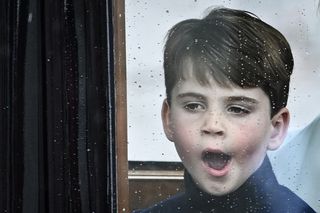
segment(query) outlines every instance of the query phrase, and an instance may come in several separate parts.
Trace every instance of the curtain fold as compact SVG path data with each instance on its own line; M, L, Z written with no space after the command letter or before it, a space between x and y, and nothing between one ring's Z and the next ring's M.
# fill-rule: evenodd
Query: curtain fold
M10 1L1 1L1 29L0 35L1 49L1 110L0 135L1 139L0 158L0 212L60 213L67 212L117 212L116 185L115 128L115 93L113 37L113 12L112 1L92 0L66 0L62 1L50 0L18 0Z
M27 1L11 1L7 0L0 3L0 23L1 27L0 36L0 49L1 83L0 111L1 109L0 128L0 176L0 212L22 212L22 193L24 168L23 163L24 156L23 147L23 124L22 122L24 114L23 96L24 94L23 88L24 80L24 56L26 40L25 35L27 24Z

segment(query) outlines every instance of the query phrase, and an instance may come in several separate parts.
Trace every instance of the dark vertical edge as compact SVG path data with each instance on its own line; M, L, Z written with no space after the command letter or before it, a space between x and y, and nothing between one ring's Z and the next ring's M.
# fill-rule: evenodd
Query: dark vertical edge
M86 54L87 84L87 103L87 139L88 159L88 166L90 210L96 212L108 212L107 183L107 163L108 157L107 151L108 135L111 134L106 124L107 117L108 117L106 88L107 82L107 53L106 49L108 44L107 42L106 27L106 2L101 0L85 0L86 32L86 44L87 56Z
M100 199L96 199L97 194L96 191L97 186L95 164L95 146L94 146L96 139L93 133L92 134L92 129L96 129L98 125L94 121L93 117L93 112L96 107L95 99L98 97L93 97L94 93L93 87L95 87L92 77L94 70L95 69L91 66L92 62L92 54L91 50L93 45L92 42L92 34L90 28L93 22L89 14L93 12L89 10L88 0L84 0L84 20L85 28L84 26L85 34L85 50L86 54L85 63L85 68L86 88L85 93L86 115L85 113L86 119L86 150L87 148L86 162L88 183L88 203L90 211L97 212L97 207L96 203L98 203Z
M115 66L115 76L116 118L116 138L117 180L117 199L119 212L129 212L129 198L128 175L127 143L127 109L126 86L126 56L125 33L125 4L124 0L113 0L114 11L112 15L113 15L114 33L114 50L115 58L114 62Z
M23 212L30 212L39 213L39 203L40 195L39 197L40 185L39 160L40 155L38 146L43 143L42 136L42 118L43 120L42 111L42 91L41 84L42 86L41 71L41 56L40 52L41 46L41 35L39 29L40 24L39 23L40 19L39 14L39 5L38 1L30 1L29 7L28 24L26 51L26 56L24 86L24 104L25 110L23 122L24 128L24 139L25 143L24 148L24 169L23 206Z
M74 6L75 16L75 24L76 36L78 43L78 48L77 52L78 56L78 79L79 77L78 86L78 149L78 170L79 174L80 190L81 208L82 212L90 212L90 206L88 182L89 178L88 167L88 162L87 153L91 151L87 146L87 99L86 95L87 83L86 81L87 77L86 60L87 56L86 51L86 47L85 43L87 39L85 32L86 27L85 10L84 0L78 0L73 2Z
M66 106L65 75L65 68L63 64L64 26L64 2L60 1L48 0L43 2L43 7L44 15L43 19L44 33L44 56L45 60L44 75L46 88L45 97L45 128L46 136L45 147L47 156L45 156L47 164L44 165L47 175L47 196L48 204L47 209L48 213L61 212L59 213L67 212L69 208L67 200L68 196L65 192L66 185L64 163L67 157L67 150L65 150L66 138L65 126L66 116Z
M106 22L107 44L106 49L107 47L107 58L108 56L107 73L108 79L107 86L107 101L108 105L107 112L108 117L107 118L107 126L109 133L107 143L108 159L107 169L108 167L107 174L107 187L108 201L108 205L110 209L110 212L118 212L117 204L116 177L116 151L115 130L116 132L115 123L115 113L116 109L115 102L115 77L114 54L114 47L115 49L113 37L114 33L113 18L113 5L112 1L107 1L106 8Z
M38 63L39 69L38 78L39 86L38 84L39 99L39 103L41 107L39 107L39 111L38 126L42 127L38 137L40 139L38 146L39 159L38 163L39 173L39 190L38 192L39 196L38 205L39 213L45 212L49 212L49 175L48 164L49 160L48 155L48 136L47 131L48 127L47 120L47 80L46 65L47 61L46 46L46 30L45 25L46 21L45 16L45 5L43 1L37 1L38 21L38 31L40 39L38 42L38 45L40 42Z
M23 193L24 155L24 148L25 142L23 137L24 125L23 127L24 111L24 75L25 55L27 28L28 6L28 1L21 1L17 0L15 6L13 15L14 23L13 42L11 60L12 75L10 80L12 90L10 103L11 107L10 116L11 123L9 127L10 129L10 150L9 148L10 156L10 182L8 183L11 188L11 208L13 212L22 212Z
M81 212L81 206L78 157L78 128L79 120L78 113L79 91L78 55L74 8L73 0L59 1L48 1L44 2L44 13L45 57L46 63L45 67L46 91L46 129L47 160L48 164L44 166L48 169L48 208L49 212Z
M11 95L11 83L10 79L11 75L11 71L10 62L12 46L12 30L13 26L12 19L13 1L6 0L8 1L0 1L0 10L1 14L0 25L3 26L7 26L0 31L0 45L1 51L0 64L1 70L0 75L1 79L0 86L1 90L0 103L1 110L0 117L0 143L1 147L0 152L0 210L2 212L9 212L10 208L9 201L10 201L9 172L10 140L10 133L9 135L11 124L10 115L11 107L10 103Z
M84 100L86 108L86 147L87 151L86 156L87 178L88 192L88 205L90 211L96 212L97 208L97 204L95 204L99 202L99 199L96 199L97 194L96 191L97 186L95 164L95 151L94 144L96 140L93 133L92 134L92 129L98 128L94 121L92 113L95 108L96 102L92 102L97 98L92 98L93 92L94 82L91 77L95 69L91 66L92 62L92 54L91 50L93 45L91 27L93 21L90 15L93 11L90 11L89 4L88 0L84 0L84 28L85 39L84 43L85 47L84 47L86 55L85 62L85 87L86 85L85 94L85 100Z
M79 119L78 114L79 90L78 56L78 45L75 27L75 17L73 0L65 0L65 11L64 48L64 63L65 69L64 71L66 76L65 80L66 102L66 120L65 124L66 138L65 150L67 150L67 156L64 161L65 171L65 179L67 182L65 191L68 198L67 202L69 203L69 212L81 212L81 201L80 196L78 154L78 125Z
M0 152L1 157L0 170L1 175L0 192L0 212L22 212L24 162L24 140L23 136L24 102L24 73L25 53L27 25L28 1L1 1L1 26L3 26L0 34L1 46L1 59L0 63L1 69L1 105L0 143L1 147Z

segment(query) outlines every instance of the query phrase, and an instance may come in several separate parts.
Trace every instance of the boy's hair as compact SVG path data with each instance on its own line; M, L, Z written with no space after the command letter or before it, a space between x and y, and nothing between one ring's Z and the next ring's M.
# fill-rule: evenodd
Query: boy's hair
M260 87L268 96L271 103L271 116L275 115L280 109L286 106L288 97L290 76L292 72L294 64L290 46L284 36L276 29L262 21L252 13L246 11L223 8L214 8L207 16L202 19L191 19L183 21L173 26L168 33L164 51L164 60L165 82L167 97L169 104L170 104L172 90L179 81L185 79L184 66L187 60L191 60L193 68L192 75L202 84L209 84L208 77L212 76L221 86L230 87L230 85L237 85L243 88L249 88Z

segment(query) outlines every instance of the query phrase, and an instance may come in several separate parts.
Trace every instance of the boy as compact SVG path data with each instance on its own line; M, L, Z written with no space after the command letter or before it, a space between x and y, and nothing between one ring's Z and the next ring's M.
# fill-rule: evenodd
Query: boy
M266 154L267 150L276 150L282 143L286 134L289 122L289 112L286 106L288 96L290 76L293 69L293 58L289 44L281 33L249 12L224 8L215 8L204 19L192 19L183 21L175 25L169 32L164 52L164 64L167 99L163 102L162 113L163 126L167 138L174 143L177 151L186 169L185 176L185 192L161 202L141 212L214 212L218 213L235 212L277 212L281 213L290 212L315 212L306 203L285 187L278 184Z

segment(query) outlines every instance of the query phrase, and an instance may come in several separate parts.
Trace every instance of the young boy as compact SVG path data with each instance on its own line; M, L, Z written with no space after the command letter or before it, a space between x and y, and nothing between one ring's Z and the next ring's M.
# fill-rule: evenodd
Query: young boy
M278 213L315 212L307 204L287 188L278 184L266 154L268 150L276 150L282 143L286 134L289 122L289 112L286 106L288 96L290 76L293 69L293 58L289 44L281 33L249 12L224 8L214 8L204 19L192 19L183 21L175 25L169 32L164 52L164 59L165 81L167 97L163 104L162 111L162 117L165 134L170 141L174 142L177 151L186 169L185 176L185 192L168 199L141 212L162 212L166 213L177 212L213 212L217 213L266 212Z

